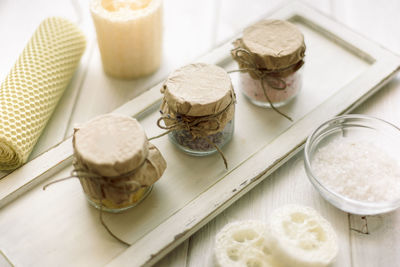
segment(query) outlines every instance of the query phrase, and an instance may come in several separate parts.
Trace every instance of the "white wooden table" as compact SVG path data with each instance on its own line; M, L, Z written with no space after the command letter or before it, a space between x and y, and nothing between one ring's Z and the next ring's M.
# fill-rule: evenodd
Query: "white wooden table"
M0 32L2 39L0 53L0 80L4 79L36 27L44 17L59 15L69 18L79 24L84 30L88 38L88 46L80 68L62 99L32 155L34 156L70 135L74 126L95 116L112 110L141 93L164 78L172 70L184 64L192 62L199 56L228 39L247 25L255 21L263 15L283 4L281 0L201 0L165 0L165 28L164 61L159 71L152 76L134 81L121 81L109 78L102 74L100 58L86 0L17 0L1 0L0 5ZM367 218L369 234L362 234L350 228L361 229L365 221L358 216L349 215L335 208L321 198L308 181L303 168L303 155L299 153L267 179L196 233L157 264L157 266L213 266L213 242L215 234L227 223L236 220L256 219L265 220L273 209L287 203L299 203L314 207L332 223L338 234L340 242L340 252L335 266L400 266L400 210L389 214ZM331 16L340 22L395 52L400 53L400 1L393 0L369 1L356 0L352 1L340 0L307 0L308 4ZM398 76L354 112L373 115L400 125L400 77ZM1 233L8 229L0 229L0 250L13 240L1 240ZM6 263L0 254L0 266Z

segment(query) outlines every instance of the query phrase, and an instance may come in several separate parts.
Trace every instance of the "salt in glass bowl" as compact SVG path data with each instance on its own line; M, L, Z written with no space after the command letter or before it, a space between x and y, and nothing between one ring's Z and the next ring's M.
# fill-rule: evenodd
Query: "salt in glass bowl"
M311 133L306 142L304 152L304 162L306 174L313 185L323 198L341 210L354 214L365 215L371 215L384 213L392 211L400 207L400 195L391 201L371 202L355 200L338 193L324 185L322 181L316 176L313 170L313 159L319 149L340 138L351 138L351 140L367 140L371 142L393 158L400 164L400 129L394 125L383 120L369 116L352 114L354 115L345 115L337 117L326 122L321 125Z

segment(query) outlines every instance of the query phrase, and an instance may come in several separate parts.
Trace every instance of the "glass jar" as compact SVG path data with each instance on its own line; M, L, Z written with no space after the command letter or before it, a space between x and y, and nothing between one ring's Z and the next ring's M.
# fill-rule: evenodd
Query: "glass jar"
M96 118L74 131L73 139L74 157L74 168L73 175L79 178L84 192L89 203L99 209L110 212L120 212L133 207L140 203L151 191L153 185L161 176L166 168L166 162L157 148L148 141L143 129L137 120L129 117L115 114L107 114Z
M185 66L173 72L166 80L161 91L164 95L163 101L161 107L162 117L159 119L158 126L169 131L169 137L170 141L183 151L191 155L203 156L211 154L217 151L221 153L220 149L231 140L234 130L235 93L229 76L225 70L217 66L207 64L199 63ZM160 120L164 122L164 126L160 124Z
M143 187L134 192L129 192L126 188L120 187L121 188L116 188L108 186L99 186L99 183L92 181L88 179L80 179L81 184L86 197L87 201L96 208L105 211L115 213L121 212L136 206L151 192L153 186Z
M285 105L299 93L302 86L302 71L304 62L305 46L303 34L290 22L278 20L262 20L249 27L244 30L242 38L237 39L234 43L234 48L231 52L234 59L238 62L240 71L239 78L241 91L250 102L258 106L275 108Z
M262 107L270 108L272 103L276 107L280 107L285 105L295 98L300 91L302 86L302 77L303 67L299 67L301 68L285 77L279 76L279 72L273 76L272 75L266 76L266 79L262 80L264 87L261 85L261 81L257 79L252 78L249 73L241 72L239 75L239 81L241 90L243 94L249 101L255 105ZM281 83L284 82L284 88L276 88L274 85L277 83ZM265 93L263 92L265 87ZM267 94L267 97L264 95Z
M189 130L176 130L169 133L169 137L170 141L183 151L191 155L203 156L211 154L217 152L216 146L219 148L221 148L230 141L233 135L234 129L234 119L231 119L222 130L216 133L203 137L196 137L191 134Z

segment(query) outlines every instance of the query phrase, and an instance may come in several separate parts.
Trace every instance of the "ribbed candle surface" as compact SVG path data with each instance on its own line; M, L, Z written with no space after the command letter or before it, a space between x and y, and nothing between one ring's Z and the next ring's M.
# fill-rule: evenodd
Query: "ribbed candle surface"
M3 83L0 87L0 170L9 170L17 168L26 161L59 100L72 77L86 46L85 38L81 31L72 23L65 19L56 17L52 17L44 20L37 29Z

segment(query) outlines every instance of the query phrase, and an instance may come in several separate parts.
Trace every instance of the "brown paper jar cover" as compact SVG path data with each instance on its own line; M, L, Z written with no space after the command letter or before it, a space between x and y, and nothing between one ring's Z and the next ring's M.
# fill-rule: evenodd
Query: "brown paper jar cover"
M306 48L303 35L295 25L287 21L277 20L262 20L248 27L244 30L242 38L236 40L234 43L235 48L239 47L247 50L252 53L257 64L260 68L264 68L270 70L278 70L286 68L299 62L304 58Z
M201 117L221 113L217 117L218 125L215 125L215 121L205 121L200 124L206 133L211 134L221 131L229 121L233 120L235 107L235 95L230 77L225 70L218 66L202 63L198 63L185 66L171 73L164 83L161 91L164 95L163 101L161 107L163 114L170 114L174 119L176 115L183 115L187 117ZM167 125L172 124L173 121L164 120ZM195 136L197 132L192 132Z
M301 90L302 84L302 69L306 48L303 35L295 25L287 21L277 20L262 20L246 28L243 33L242 37L233 42L234 47L231 51L232 56L238 63L240 71L238 81L242 92L250 102L257 106L274 109L276 112L290 120L290 116L278 110L277 108L285 105L295 98Z
M80 179L83 188L90 201L96 204L102 203L107 209L118 209L130 206L139 200L144 193L145 189L153 185L162 175L166 167L166 162L161 154L155 146L148 142L147 138L143 129L137 120L126 116L114 114L106 114L98 117L90 121L81 127L75 129L73 139L74 154L76 163L74 165L84 169L96 176L101 176L94 179Z

